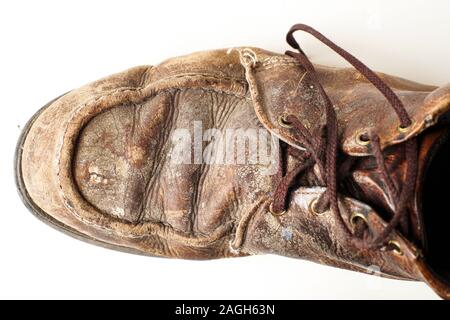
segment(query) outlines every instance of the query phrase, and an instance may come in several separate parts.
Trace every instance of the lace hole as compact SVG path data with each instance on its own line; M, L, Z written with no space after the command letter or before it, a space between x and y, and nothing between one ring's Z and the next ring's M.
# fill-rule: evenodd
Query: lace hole
M286 212L286 210L284 210L280 212L275 212L273 209L273 201L269 206L269 212L274 216L281 216L285 214Z
M312 200L309 205L309 211L314 214L318 216L320 216L324 214L326 212L320 212L316 209L317 201L318 203L318 198L316 198Z
M360 145L365 146L371 143L370 138L368 134L369 133L364 132L360 132L362 133L357 134L356 138L356 142Z
M387 248L392 251L395 255L399 256L403 256L403 250L402 250L400 245L397 241L393 240L390 240L387 245Z
M405 127L401 125L398 126L398 131L401 133L406 133L411 130L412 127L414 123L413 121L410 125Z
M278 118L278 122L281 127L288 128L292 128L292 124L288 121L287 120L287 115L280 115Z
M357 212L353 212L350 217L350 226L351 224L352 228L355 228L357 220L360 219L364 221L366 225L368 225L368 221L366 216L361 213Z

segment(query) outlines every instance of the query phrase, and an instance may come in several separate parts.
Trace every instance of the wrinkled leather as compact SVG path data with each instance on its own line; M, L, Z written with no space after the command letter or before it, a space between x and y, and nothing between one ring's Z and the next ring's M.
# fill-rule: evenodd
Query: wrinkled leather
M301 143L292 131L279 125L279 115L295 114L315 136L325 122L322 102L319 93L303 67L290 57L254 48L238 48L231 50L208 51L168 60L154 67L142 66L102 79L70 92L54 102L39 115L32 125L23 146L22 170L27 192L32 200L49 216L91 238L119 247L150 255L194 259L204 259L270 253L311 260L320 263L363 272L371 272L371 266L380 267L383 276L428 281L444 298L449 288L430 275L420 258L420 250L415 242L394 231L391 238L399 243L403 251L401 256L387 250L360 250L344 239L336 225L335 216L327 212L319 216L310 211L310 204L325 190L319 186L305 185L292 192L287 213L279 217L268 212L276 182L275 175L268 175L267 170L275 163L231 165L175 164L170 160L173 155L172 136L176 129L187 128L193 135L194 121L202 121L204 129L266 129L286 143L301 148ZM340 148L349 155L364 157L372 154L371 148L357 143L357 136L365 131L379 134L383 148L396 145L418 134L436 122L439 116L450 109L450 85L437 88L382 74L381 78L397 93L415 122L407 133L398 131L398 119L381 94L355 70L316 66L319 79L335 105L340 131ZM381 231L387 222L370 206L350 197L340 196L339 203L344 220L351 229L349 217L354 211L363 214L372 230ZM356 181L369 190L380 203L386 200L384 187L378 183L376 172L355 171L353 175ZM245 58L244 51L252 55L251 61Z

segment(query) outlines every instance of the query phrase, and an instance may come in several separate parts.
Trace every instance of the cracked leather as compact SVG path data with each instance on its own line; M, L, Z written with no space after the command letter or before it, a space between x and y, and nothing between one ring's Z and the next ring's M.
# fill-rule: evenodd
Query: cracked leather
M421 258L420 245L422 238L419 211L416 218L415 234L408 238L395 230L390 237L402 247L402 256L388 250L359 250L340 235L334 216L328 212L318 215L310 210L310 205L325 189L307 182L308 178L290 194L287 212L281 216L271 215L269 208L276 183L276 175L267 173L274 160L264 164L233 164L173 163L173 135L180 128L195 136L195 122L201 122L203 132L210 129L266 130L285 143L301 148L301 143L293 132L278 123L279 116L294 113L314 135L320 134L319 129L325 122L323 104L320 95L303 67L291 57L255 48L238 48L233 50L208 51L170 59L156 66L141 66L110 76L69 92L49 105L35 118L23 143L21 169L26 193L34 204L60 225L68 227L89 238L111 246L149 255L193 259L207 259L269 253L305 259L328 265L369 273L372 266L378 266L382 275L395 278L427 281L443 298L448 295L448 286L435 277ZM408 132L398 131L398 118L381 94L355 70L316 66L318 77L335 106L338 116L340 147L343 154L360 157L362 161L372 161L370 145L358 143L359 134L370 132L378 133L382 147L396 159L396 146L436 123L437 119L450 108L450 86L437 87L420 84L384 74L378 74L399 95L414 123ZM349 227L351 214L357 212L365 216L371 230L380 231L387 225L385 217L369 204L347 195L339 195L341 213ZM391 206L376 170L356 168L352 174L355 181L371 200L382 208ZM402 183L404 167L400 158L395 174L397 183ZM252 52L252 61L246 60L242 52Z

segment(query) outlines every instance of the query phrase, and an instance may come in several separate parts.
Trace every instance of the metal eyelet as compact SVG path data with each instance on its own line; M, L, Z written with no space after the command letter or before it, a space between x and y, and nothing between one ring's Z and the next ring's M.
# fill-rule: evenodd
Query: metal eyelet
M281 127L288 128L292 128L292 124L286 120L286 119L288 115L280 115L278 118L278 123Z
M269 211L273 216L277 216L278 217L284 215L286 212L286 210L284 210L280 212L274 212L273 207L273 201L269 206Z
M415 122L413 120L410 125L406 127L404 127L400 125L397 128L400 133L405 133L409 132L412 128Z
M367 132L359 132L356 136L356 140L357 144L358 144L362 146L366 146L370 144L370 138Z
M402 250L400 245L397 241L393 240L389 240L387 245L388 249L389 247L392 249L390 249L395 255L399 256L403 256L403 250Z
M367 225L368 225L368 221L366 216L364 214L357 212L352 212L352 213L349 220L352 227L353 228L355 228L357 218L358 219L362 219L365 223Z
M323 214L327 211L323 212L320 212L316 210L316 205L318 201L318 198L316 198L312 200L309 204L309 211L314 214L318 216L324 215Z

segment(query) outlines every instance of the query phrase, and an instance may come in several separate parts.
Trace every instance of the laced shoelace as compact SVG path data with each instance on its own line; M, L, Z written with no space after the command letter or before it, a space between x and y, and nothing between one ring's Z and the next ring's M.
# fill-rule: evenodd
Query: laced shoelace
M333 213L338 223L338 227L346 238L359 247L370 249L384 247L392 231L399 225L405 224L408 220L409 201L413 195L418 165L417 140L413 138L403 142L405 160L407 164L404 183L400 186L394 183L387 168L379 137L372 133L366 133L364 138L371 147L376 164L387 190L388 195L395 207L392 213L392 218L384 229L379 233L369 238L368 236L360 237L361 222L354 228L353 233L343 220L338 203L338 178L343 179L349 175L356 158L350 157L337 167L338 141L338 125L336 113L332 102L319 81L314 67L305 54L294 37L295 31L304 31L315 37L345 59L382 93L397 114L400 123L399 130L406 132L411 125L412 121L403 104L390 87L380 79L378 75L349 53L342 49L316 30L304 24L296 24L288 32L286 38L288 44L299 52L287 51L286 54L294 58L302 65L317 88L323 100L325 111L326 124L322 129L322 135L314 136L310 132L295 115L288 115L282 119L298 136L306 151L301 151L291 146L287 146L287 154L299 159L299 163L291 171L284 173L282 160L278 172L278 184L275 190L270 210L277 215L285 211L290 188L296 183L298 177L312 166L317 165L319 173L318 178L318 184L326 187L326 191L315 201L313 210L322 213L329 208ZM363 229L368 227L363 225Z

